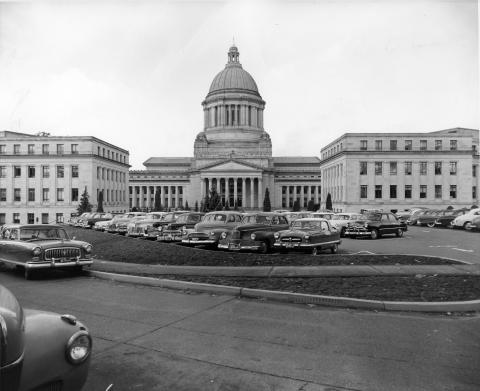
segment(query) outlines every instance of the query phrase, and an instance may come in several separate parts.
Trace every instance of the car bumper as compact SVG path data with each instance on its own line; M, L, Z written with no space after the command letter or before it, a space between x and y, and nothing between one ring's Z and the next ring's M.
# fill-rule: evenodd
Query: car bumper
M244 242L238 241L232 240L234 241L225 242L221 242L218 244L218 248L233 251L258 251L261 247L261 243L263 242L255 241L251 241L246 243Z
M182 244L191 245L195 246L198 245L213 245L217 243L217 241L213 239L201 239L197 240L191 239L186 238L188 239L182 239Z
M370 236L371 234L371 232L369 231L363 230L365 231L358 231L346 230L344 234L346 236Z
M319 243L313 243L291 242L275 242L274 245L275 248L294 249L307 249L316 247L323 248L327 248L332 246L336 244L339 245L341 244L341 240L337 241L335 241Z
M178 242L182 241L183 237L184 236L180 233L164 233L160 235L159 235L157 239L158 241L171 242Z
M61 260L55 261L56 260L42 262L38 262L16 263L23 266L28 269L35 269L58 268L70 267L81 266L88 266L93 264L93 260L89 259L81 259L74 261L59 261Z

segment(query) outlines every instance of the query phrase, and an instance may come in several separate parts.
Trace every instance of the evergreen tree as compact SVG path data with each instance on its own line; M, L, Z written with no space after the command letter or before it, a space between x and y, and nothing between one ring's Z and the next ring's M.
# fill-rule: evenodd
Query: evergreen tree
M238 198L237 198L234 203L234 210L237 211L239 210L238 206L239 202L238 203Z
M190 210L190 208L188 204L188 201L186 201L185 206L185 210L188 211Z
M91 212L92 208L92 206L89 202L89 196L87 191L87 187L85 187L85 189L81 196L80 201L80 203L77 209L78 213L81 214L87 212Z
M195 201L194 211L197 212L199 211L199 208L198 201Z
M270 212L271 210L271 204L270 199L268 186L265 191L265 194L263 204L263 211L266 212Z
M215 209L213 210L217 211L221 211L225 209L224 208L222 200L219 197L219 201Z
M317 210L315 208L314 200L312 199L308 202L307 207L307 211L313 211Z
M99 190L98 201L97 208L97 212L102 213L104 212L103 207L103 190L101 190L100 192Z
M229 202L227 199L225 206L225 211L229 211L230 209Z
M293 206L292 211L296 212L300 211L300 204L298 198L296 201L295 199Z
M201 201L200 206L200 211L202 212L206 212L206 209L203 201Z
M217 192L215 187L213 186L210 192L210 194L208 202L208 211L218 210L222 210L223 206L219 195ZM221 207L220 208L220 209L217 208Z
M330 210L329 211L333 209L331 197L331 194L329 193L327 194L326 205L326 210Z
M161 211L161 195L159 191L158 190L155 192L154 199L154 211Z

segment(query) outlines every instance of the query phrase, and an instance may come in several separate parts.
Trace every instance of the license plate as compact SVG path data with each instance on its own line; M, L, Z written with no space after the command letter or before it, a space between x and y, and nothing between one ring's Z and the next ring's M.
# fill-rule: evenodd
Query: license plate
M200 239L198 237L194 237L190 239L193 241L197 241Z
M286 246L286 248L294 248L295 246L295 244L291 243L287 243Z
M238 249L240 246L237 244L229 244L229 248L232 249Z

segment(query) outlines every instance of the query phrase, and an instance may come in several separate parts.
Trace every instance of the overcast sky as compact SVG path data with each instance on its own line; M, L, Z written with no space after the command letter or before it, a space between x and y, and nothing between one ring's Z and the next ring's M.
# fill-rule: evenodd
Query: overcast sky
M33 133L44 130L54 135L92 135L129 150L132 169L142 169L144 161L153 156L193 156L194 136L203 129L202 102L215 75L224 68L233 37L240 52L240 63L254 78L265 101L264 126L272 139L274 156L294 155L319 156L321 148L346 132L415 132L434 131L457 126L479 128L479 75L478 6L476 1L352 0L320 1L109 1L0 3L0 129Z

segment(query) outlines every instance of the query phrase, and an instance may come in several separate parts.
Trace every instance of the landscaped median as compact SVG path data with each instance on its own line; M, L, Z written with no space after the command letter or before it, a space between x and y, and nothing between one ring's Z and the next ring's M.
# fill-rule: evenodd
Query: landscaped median
M234 253L187 248L179 245L151 242L102 233L75 229L74 235L93 244L96 259L92 268L94 276L172 288L204 291L208 290L251 297L260 297L304 303L385 309L433 311L476 311L480 308L480 273L478 265L469 265L450 259L410 255L373 255L323 254L316 256L301 254L260 254Z

